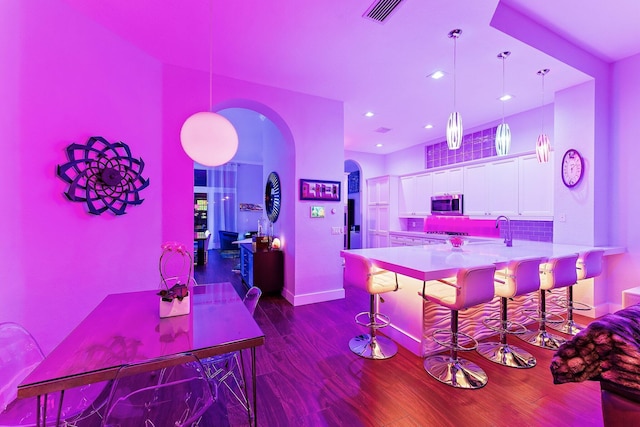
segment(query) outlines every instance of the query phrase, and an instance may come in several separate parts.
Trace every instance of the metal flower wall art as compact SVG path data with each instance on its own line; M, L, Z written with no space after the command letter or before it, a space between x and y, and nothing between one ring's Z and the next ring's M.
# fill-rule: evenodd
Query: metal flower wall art
M90 214L99 215L106 211L110 211L116 215L123 215L128 205L139 205L145 200L140 197L140 192L149 185L149 180L143 177L144 161L132 157L130 149L127 144L120 142L111 143L101 137L91 137L85 145L74 143L69 145L66 149L68 162L57 166L57 175L70 185L64 195L70 200L77 202L86 202Z

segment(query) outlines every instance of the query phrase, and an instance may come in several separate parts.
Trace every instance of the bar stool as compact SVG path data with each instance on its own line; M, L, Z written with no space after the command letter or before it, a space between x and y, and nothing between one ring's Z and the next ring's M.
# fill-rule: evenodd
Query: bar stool
M352 352L364 358L371 359L387 359L397 354L397 345L388 338L377 335L377 330L389 325L390 321L387 316L378 312L381 293L396 291L398 287L397 276L393 273L376 268L368 258L352 253L344 252L345 263L344 278L345 285L352 285L366 290L370 295L370 310L359 313L355 316L356 323L368 328L369 333L356 336L350 340L349 345ZM367 320L361 320L364 316Z
M491 317L482 321L487 327L500 333L499 342L484 342L478 344L477 352L484 357L494 362L505 366L519 368L533 368L536 364L536 358L525 350L507 343L507 334L523 334L528 330L523 324L507 320L507 299L534 292L540 289L540 279L539 270L544 258L532 258L511 261L505 270L497 270L494 285L495 295L500 297L500 317ZM499 321L499 328L493 325Z
M441 382L456 388L475 389L483 387L488 381L486 373L477 365L467 360L458 357L458 351L470 351L476 349L477 341L469 335L458 331L458 311L490 301L494 298L494 282L495 265L489 265L470 268L460 269L454 279L441 280L424 283L422 297L430 301L451 309L451 330L440 329L433 332L433 340L441 345L450 349L449 355L436 355L428 357L424 360L424 368L432 377ZM459 343L459 336L471 340L471 346L465 347ZM445 333L450 337L449 341L442 340L436 336Z
M552 289L571 286L577 282L576 264L578 257L578 253L570 255L552 258L540 266L540 279L539 306L537 312L537 317L530 317L539 322L539 326L538 330L530 331L518 336L523 340L533 345L548 349L555 350L566 341L564 338L551 334L546 331L546 324L560 323L565 320L556 314L546 312L546 292Z
M566 308L566 319L564 323L560 324L550 324L548 327L570 335L575 335L584 327L575 323L573 319L573 310L584 311L591 310L591 306L573 300L573 286L568 286L566 292L566 298L557 301L561 307ZM595 249L584 252L580 254L576 265L577 275L577 280L582 280L592 278L600 275L602 271L604 250L599 249Z

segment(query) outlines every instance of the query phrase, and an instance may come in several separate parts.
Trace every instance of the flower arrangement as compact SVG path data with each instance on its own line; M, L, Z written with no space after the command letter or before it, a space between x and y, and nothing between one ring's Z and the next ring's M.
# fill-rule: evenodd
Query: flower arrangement
M191 254L183 244L176 242L168 242L161 245L162 253L160 257L159 266L161 281L161 288L157 295L161 297L160 302L160 317L169 317L190 313L189 283L193 280L192 275L193 263Z
M453 248L460 248L464 243L464 239L458 236L454 236L449 239L449 241Z

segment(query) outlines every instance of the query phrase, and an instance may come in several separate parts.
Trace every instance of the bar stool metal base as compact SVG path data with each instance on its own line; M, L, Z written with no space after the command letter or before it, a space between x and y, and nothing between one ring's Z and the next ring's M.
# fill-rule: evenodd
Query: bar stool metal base
M584 326L576 324L573 320L571 320L559 325L552 324L546 325L550 328L569 335L575 335L582 330Z
M369 334L362 334L350 339L349 346L350 350L357 355L364 358L379 360L391 358L397 353L398 349L396 344L391 340L385 337L379 336L372 336Z
M536 358L528 352L518 347L510 345L506 343L503 344L499 342L485 342L483 343L479 343L476 351L482 356L494 362L504 366L519 368L532 368L536 366Z
M518 335L519 338L533 345L543 348L553 350L557 350L566 340L563 338L549 333L545 330L534 330L524 334Z
M456 388L471 389L478 389L486 385L488 380L487 374L477 365L465 359L453 359L449 356L439 355L431 356L425 359L423 364L424 368L432 377L441 382Z

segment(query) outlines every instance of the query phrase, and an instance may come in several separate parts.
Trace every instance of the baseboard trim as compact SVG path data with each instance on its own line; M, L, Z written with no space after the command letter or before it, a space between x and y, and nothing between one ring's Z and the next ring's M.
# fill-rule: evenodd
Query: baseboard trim
M336 300L345 298L345 292L343 288L331 290L327 291L296 295L292 293L287 289L283 289L282 296L294 306L298 306L322 302Z

